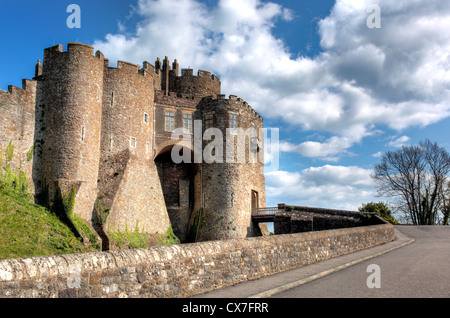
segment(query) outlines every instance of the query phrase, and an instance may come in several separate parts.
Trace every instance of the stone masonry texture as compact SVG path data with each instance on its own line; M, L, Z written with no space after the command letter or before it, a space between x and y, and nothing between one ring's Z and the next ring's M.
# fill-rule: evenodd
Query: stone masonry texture
M290 207L279 209L274 218L274 230L275 234L285 234L327 230L341 228L355 227L379 224L381 219L369 213L360 213L352 211L337 210L320 208L296 206L290 206Z
M263 237L215 241L131 250L113 251L85 254L53 256L27 259L0 260L0 298L112 298L149 298L186 297L280 272L392 241L395 237L393 226L379 219L381 224L369 226Z
M192 69L180 69L176 60L171 64L166 56L163 61L158 58L153 65L146 61L141 66L120 60L113 68L103 53L86 44L69 42L65 51L61 44L44 49L44 60L37 62L34 79L25 79L21 88L10 86L7 91L0 90L0 149L3 155L10 141L15 145L15 154L12 164L25 172L32 193L41 200L52 201L59 188L64 196L74 188L76 192L74 212L95 229L104 240L108 231L132 229L137 225L146 232L164 234L171 227L182 242L251 237L256 235L251 217L251 209L265 206L265 184L263 168L263 135L258 137L246 135L232 143L235 148L242 141L245 148L253 146L262 157L255 163L247 152L239 163L222 163L191 162L175 164L169 155L182 139L185 145L184 154L194 154L194 138L200 138L202 147L209 144L202 139L207 119L223 133L224 139L232 121L245 130L253 127L257 132L263 128L263 119L244 101L233 94L226 98L221 93L221 83L219 78L205 70L199 70L195 76ZM106 218L103 225L96 224L96 215L106 210ZM184 128L184 137L172 137L173 129ZM194 137L194 120L200 123L200 129Z

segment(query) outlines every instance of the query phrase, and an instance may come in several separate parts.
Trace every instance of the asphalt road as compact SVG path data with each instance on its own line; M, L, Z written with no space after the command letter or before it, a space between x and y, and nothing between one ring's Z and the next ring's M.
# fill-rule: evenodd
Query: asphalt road
M431 298L450 297L450 226L395 226L397 240L390 243L295 269L264 278L221 289L194 297L195 298L220 298L247 297L264 298L269 297L278 298Z
M449 271L450 261L450 227L428 226L396 226L397 230L415 240L416 242L377 257L355 265L322 278L278 294L271 297L280 298L314 298L319 297L323 298L332 297L344 298L348 297L355 298L359 297L370 298L377 297L394 298L431 298L450 297L450 275ZM373 269L367 268L372 264L379 265ZM379 286L376 286L375 282L379 282Z

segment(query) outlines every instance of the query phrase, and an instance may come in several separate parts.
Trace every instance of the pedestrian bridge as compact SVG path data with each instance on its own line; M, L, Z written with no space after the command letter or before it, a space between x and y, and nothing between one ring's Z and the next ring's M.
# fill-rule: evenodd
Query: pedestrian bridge
M265 208L258 208L252 209L252 220L257 223L261 223L274 222L274 218L276 214L279 210L278 207L267 207Z

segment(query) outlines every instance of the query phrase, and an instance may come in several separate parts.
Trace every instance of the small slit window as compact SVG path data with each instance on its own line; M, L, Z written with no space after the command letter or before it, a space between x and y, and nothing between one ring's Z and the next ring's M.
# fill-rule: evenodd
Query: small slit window
M136 139L135 137L134 137L130 137L130 147L132 148L136 148L136 142L137 144Z
M82 126L81 129L81 141L83 141L84 143L86 136L86 130L85 126Z
M144 113L144 123L148 124L149 122L149 115L146 113Z

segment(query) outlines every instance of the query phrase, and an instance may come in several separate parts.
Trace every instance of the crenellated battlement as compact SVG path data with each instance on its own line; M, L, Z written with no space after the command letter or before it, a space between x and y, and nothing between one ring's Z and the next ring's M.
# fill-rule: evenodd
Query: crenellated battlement
M7 91L3 90L0 89L0 106L6 104L7 101L13 99L19 99L23 98L27 95L31 94L35 94L37 82L34 80L27 79L23 79L22 82L22 88L13 85L9 85Z
M34 185L32 192L39 197L46 195L50 201L57 192L75 188L76 192L73 212L92 226L103 226L95 223L96 208L107 207L106 222L99 233L107 238L109 230L125 230L127 226L138 224L148 233L166 233L170 226L183 242L253 235L250 214L252 205L265 206L265 191L262 164L220 165L203 162L176 166L166 154L179 141L171 139L172 133L181 127L187 135L194 134L199 119L203 119L203 124L225 130L236 125L240 128L263 128L262 118L247 102L235 95L221 95L221 80L209 71L180 68L177 60L170 62L167 56L162 60L157 58L154 64L144 61L141 65L121 60L113 68L102 52L87 44L70 42L66 49L60 44L44 49L43 61L38 60L34 69L34 78L22 80L22 88L10 85L7 91L0 90L0 150L5 149L12 139L17 150L17 165L23 164L29 183ZM190 229L196 211L204 211L202 216L214 229L196 227L199 232L193 237ZM30 151L35 144L39 144L34 157L30 159ZM216 181L224 176L228 179L222 183ZM219 214L224 217L217 220Z
M147 62L143 62L143 64L142 69L140 65L125 61L121 60L117 61L117 67L115 67L109 66L109 59L104 58L104 64L105 68L111 71L117 70L131 74L134 73L144 76L150 76L154 77L155 73L155 69L154 66Z
M195 76L192 68L185 68L181 70L181 77L179 74L179 65L176 59L174 61L171 66L167 55L162 62L158 57L154 67L156 74L160 74L161 78L161 88L165 93L166 95L170 93L182 94L196 98L200 98L212 95L214 96L220 93L221 87L220 89L221 84L220 79L216 76L205 70L199 70Z
M143 62L143 66L141 70L147 72L153 76L158 75L159 77L160 72L161 71L157 69L157 67L146 61Z
M78 53L79 54L83 54L89 56L94 56L94 47L86 44L81 43L69 42L67 46L67 52L70 54Z
M189 68L185 68L181 70L181 77L185 77L190 79L194 77L203 78L212 80L213 82L220 83L220 79L216 76L213 74L211 74L211 72L203 70L198 70L197 72L197 76L193 75L193 69Z
M262 116L259 115L248 103L241 98L235 95L230 95L229 94L228 99L225 94L218 94L217 97L209 96L204 98L203 100L210 102L212 102L224 104L236 107L236 106L240 109L244 111L249 112L254 116L261 120L262 120Z
M46 56L54 55L59 53L76 54L87 56L96 57L100 59L104 58L103 54L99 51L97 51L95 55L94 52L94 47L86 44L73 42L71 42L67 44L67 51L64 51L63 45L60 44L44 49L44 61Z

